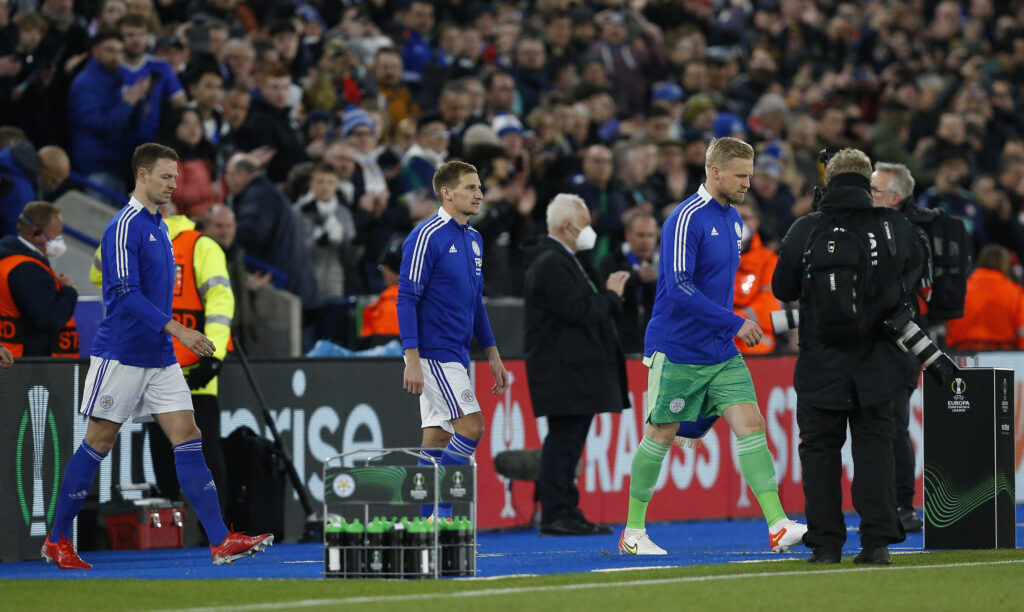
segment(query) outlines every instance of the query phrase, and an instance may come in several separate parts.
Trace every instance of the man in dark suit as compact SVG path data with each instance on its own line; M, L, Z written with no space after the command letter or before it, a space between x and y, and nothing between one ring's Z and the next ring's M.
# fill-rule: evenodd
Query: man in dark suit
M658 271L658 259L659 225L652 214L636 210L636 214L628 215L625 226L625 241L618 250L608 253L601 261L598 267L599 276L605 276L617 270L627 271L630 275L623 294L623 308L615 318L623 350L627 353L643 353L645 332L653 307Z
M548 235L537 244L525 280L526 363L528 382L535 416L547 416L549 429L543 446L537 492L542 508L541 535L584 535L611 534L611 528L587 521L578 507L579 493L575 483L575 473L594 414L602 412L618 412L629 406L625 361L616 333L614 318L621 309L624 287L630 275L625 271L613 272L604 283L583 265L576 253L593 249L597 237L591 225L591 215L584 201L576 195L558 194L547 207Z

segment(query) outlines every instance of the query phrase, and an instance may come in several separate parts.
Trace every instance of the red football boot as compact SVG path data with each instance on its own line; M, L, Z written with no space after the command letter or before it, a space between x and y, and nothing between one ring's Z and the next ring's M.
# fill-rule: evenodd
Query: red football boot
M74 547L68 538L64 537L60 538L57 543L51 542L48 536L41 550L41 555L48 563L53 562L61 569L89 569L94 566L82 560L78 555Z
M263 552L267 546L271 546L274 539L273 534L264 534L257 536L247 536L243 533L237 532L229 532L222 543L215 547L211 545L212 562L217 565L232 563L237 559L247 555L253 556L258 552Z

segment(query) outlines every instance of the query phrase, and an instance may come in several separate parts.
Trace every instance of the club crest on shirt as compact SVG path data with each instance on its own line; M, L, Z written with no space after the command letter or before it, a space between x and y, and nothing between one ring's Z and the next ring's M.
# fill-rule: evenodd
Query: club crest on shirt
M672 413L678 413L682 411L685 406L685 400L681 398L676 398L670 402L669 408Z
M472 244L472 249L474 253L477 257L481 255L481 250L479 244L475 241L474 241L470 244Z
M460 393L460 396L463 403L472 403L474 400L474 396L471 390L467 388Z
M739 222L734 222L734 227L736 234L738 237L742 237L742 230L741 226Z
M100 398L99 402L102 408L106 409L110 409L114 404L114 398L109 395L105 395Z

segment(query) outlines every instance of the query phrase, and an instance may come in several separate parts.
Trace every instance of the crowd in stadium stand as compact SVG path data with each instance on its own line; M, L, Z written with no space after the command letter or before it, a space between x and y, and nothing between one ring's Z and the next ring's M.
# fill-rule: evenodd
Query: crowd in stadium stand
M1024 261L1024 107L1019 103L1024 74L1024 1L609 0L449 1L411 0L250 0L0 0L0 125L0 148L26 138L36 148L55 144L68 151L73 171L114 192L128 194L130 153L139 143L155 141L175 147L181 158L175 202L182 213L200 218L217 202L226 202L239 215L238 243L283 269L313 268L288 284L309 310L341 296L375 294L387 288L378 266L391 245L436 211L431 175L443 160L462 159L477 166L485 189L484 208L471 222L484 237L486 296L522 295L525 244L544 233L544 207L559 192L576 193L588 204L598 236L594 262L622 253L632 217L646 212L659 222L704 180L704 153L710 138L732 135L750 142L758 153L748 200L760 214L759 241L771 250L796 218L812 210L812 188L819 183L818 153L822 148L858 147L877 161L904 163L917 181L917 202L966 219L976 250L999 243ZM4 149L0 165L17 163Z

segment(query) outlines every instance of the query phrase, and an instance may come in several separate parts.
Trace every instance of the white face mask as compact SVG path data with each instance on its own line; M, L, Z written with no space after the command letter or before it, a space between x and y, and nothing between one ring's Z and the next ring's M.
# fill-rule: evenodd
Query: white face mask
M742 229L741 237L742 247L745 250L749 245L752 238L752 234L748 226L744 225Z
M54 239L48 241L45 246L46 257L50 259L58 258L65 254L68 248L64 240L63 236L59 236Z
M595 230L591 226L587 225L580 230L576 238L576 246L578 251L584 251L593 249L595 247L597 240L597 235ZM577 227L574 223L572 227Z

